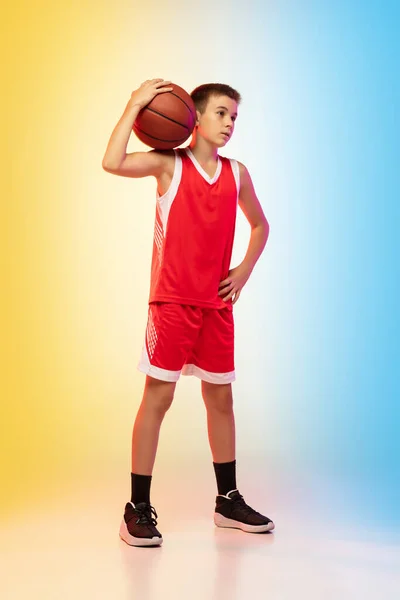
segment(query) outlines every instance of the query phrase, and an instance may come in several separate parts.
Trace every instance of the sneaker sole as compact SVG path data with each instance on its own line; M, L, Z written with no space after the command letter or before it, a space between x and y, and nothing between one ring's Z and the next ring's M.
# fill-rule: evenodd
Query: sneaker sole
M247 524L227 518L219 513L214 513L214 522L216 526L224 528L234 528L239 529L245 532L252 533L260 533L264 532L271 531L275 528L274 522L270 522L266 524L256 526Z
M131 535L128 530L124 519L123 519L120 526L119 535L121 539L129 545L132 546L148 547L149 546L158 546L162 545L163 539L162 537L142 538L138 538Z

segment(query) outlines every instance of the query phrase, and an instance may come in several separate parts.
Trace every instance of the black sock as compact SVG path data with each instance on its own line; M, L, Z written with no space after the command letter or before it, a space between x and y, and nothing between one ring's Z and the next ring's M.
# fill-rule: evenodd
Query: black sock
M231 462L221 463L213 463L214 468L216 477L218 490L218 494L226 495L230 491L236 489L236 460Z
M150 489L152 476L142 475L131 473L131 502L136 505L137 504L143 502L150 504Z

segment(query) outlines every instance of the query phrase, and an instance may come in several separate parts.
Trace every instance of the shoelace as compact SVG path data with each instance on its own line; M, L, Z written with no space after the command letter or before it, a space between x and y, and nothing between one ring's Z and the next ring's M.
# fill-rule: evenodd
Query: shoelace
M238 506L238 508L245 509L246 513L245 511L246 517L247 515L256 513L256 511L246 504L242 495L238 495L240 496L236 498L233 501L236 506Z
M157 525L157 520L158 516L154 507L150 505L139 508L135 507L135 511L138 515L137 524L151 524L155 526Z

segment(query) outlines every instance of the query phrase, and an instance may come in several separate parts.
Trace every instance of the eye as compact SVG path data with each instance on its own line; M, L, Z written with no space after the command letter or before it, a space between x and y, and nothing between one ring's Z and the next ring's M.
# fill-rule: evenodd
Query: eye
M235 122L237 117L235 116L233 116L232 119L233 122Z
M225 113L225 111L221 110L216 113L223 116Z

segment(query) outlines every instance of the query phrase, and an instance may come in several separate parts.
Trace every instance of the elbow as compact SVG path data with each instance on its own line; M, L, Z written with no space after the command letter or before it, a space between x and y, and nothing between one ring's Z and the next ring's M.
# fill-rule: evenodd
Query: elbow
M266 217L263 218L253 226L253 229L255 229L263 233L266 238L268 238L269 234L270 228L268 220L267 221Z
M265 243L267 243L269 236L270 231L270 227L269 223L266 218L265 221L264 227L265 235Z
M125 159L125 156L121 158L116 157L118 156L113 156L106 152L103 157L102 163L102 167L106 172L113 173L117 173L120 169Z
M266 244L269 237L270 228L269 223L265 217L254 226L253 230L257 231L259 236L263 239L264 245Z
M103 159L102 164L102 169L108 173L114 174L118 174L119 170L119 165L114 165L107 161Z
M102 166L103 170L109 173L117 175L123 175L126 170L125 168L124 170L125 164L125 159L122 159L122 160L118 162L114 160L115 161L106 158L108 157L104 157L102 162Z
M107 158L103 158L102 163L102 168L107 172L111 172L113 171L113 167L110 164L106 159Z

